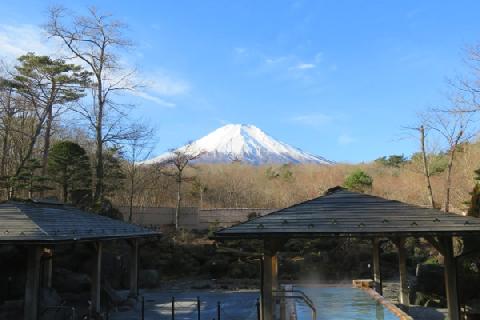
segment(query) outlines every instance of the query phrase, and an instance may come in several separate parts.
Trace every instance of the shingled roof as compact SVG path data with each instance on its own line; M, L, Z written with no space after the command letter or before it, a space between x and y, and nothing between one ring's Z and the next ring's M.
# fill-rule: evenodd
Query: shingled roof
M81 241L86 241L150 237L161 235L158 233L139 226L130 224L104 216L85 212L74 207L58 204L50 204L30 202L9 202L0 204L0 243L47 243Z
M345 236L358 236L362 237L377 236L413 235L420 236L480 234L480 219L445 212L435 209L426 208L356 192L349 191L340 187L331 189L323 196L291 206L228 228L222 229L215 233L215 238L259 238L292 237Z

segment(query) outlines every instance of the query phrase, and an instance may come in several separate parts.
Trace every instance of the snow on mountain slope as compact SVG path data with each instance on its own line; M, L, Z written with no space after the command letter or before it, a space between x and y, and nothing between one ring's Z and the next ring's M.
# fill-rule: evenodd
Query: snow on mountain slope
M253 125L235 124L228 124L193 142L188 147L184 146L178 149L181 151L188 150L192 154L201 154L201 157L195 162L212 163L224 163L239 160L246 163L257 165L271 163L309 163L326 164L331 162L322 157L311 154L274 139L266 134L261 130ZM162 162L171 157L172 153L165 153L155 158L145 161L144 164L148 164Z

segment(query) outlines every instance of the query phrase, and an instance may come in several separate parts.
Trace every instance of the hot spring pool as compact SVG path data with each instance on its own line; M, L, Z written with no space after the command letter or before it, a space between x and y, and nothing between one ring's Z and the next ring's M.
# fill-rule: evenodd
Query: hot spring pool
M379 304L366 293L359 289L344 287L303 287L297 286L294 288L302 291L312 300L316 307L318 320L399 320L396 316L384 307L383 305ZM311 320L311 310L301 302L297 302L296 306L297 310L297 316L298 320Z

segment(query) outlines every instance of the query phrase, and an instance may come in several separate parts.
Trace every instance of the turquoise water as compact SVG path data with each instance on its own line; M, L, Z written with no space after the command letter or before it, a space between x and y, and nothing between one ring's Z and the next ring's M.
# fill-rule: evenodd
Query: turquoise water
M294 287L304 292L312 301L316 305L317 313L317 320L399 320L396 316L361 290L353 288L323 287ZM301 302L297 302L297 314L298 320L311 320L311 310Z

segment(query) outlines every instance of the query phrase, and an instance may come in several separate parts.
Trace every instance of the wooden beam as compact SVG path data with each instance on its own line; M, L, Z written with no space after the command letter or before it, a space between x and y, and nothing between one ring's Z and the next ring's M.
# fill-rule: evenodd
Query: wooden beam
M457 282L457 274L456 261L454 256L453 243L453 239L450 237L445 237L440 239L441 244L445 251L444 259L445 285L446 291L448 310L448 320L460 320L460 310L458 301Z
M38 307L40 280L41 258L42 248L39 246L31 246L26 250L28 250L27 257L27 269L25 290L24 309L24 320L38 320Z
M408 276L406 264L407 258L405 246L405 238L397 238L394 242L397 247L398 251L399 269L400 287L399 298L399 302L407 307L409 304L409 297L408 280Z
M93 314L101 312L101 277L102 255L102 248L103 244L100 241L95 243L95 253L92 273L91 296L91 310Z
M381 275L380 254L380 242L378 238L374 238L372 242L373 249L372 251L373 267L373 271L375 290L381 295L383 295L382 280Z
M137 298L139 294L138 281L138 268L139 250L139 246L138 241L139 240L136 239L129 241L130 247L130 259L129 263L130 269L129 267L130 279L130 288L129 297L133 298Z
M444 243L435 237L433 236L424 236L424 240L425 238L441 255L445 256L446 252L446 248L444 247Z

